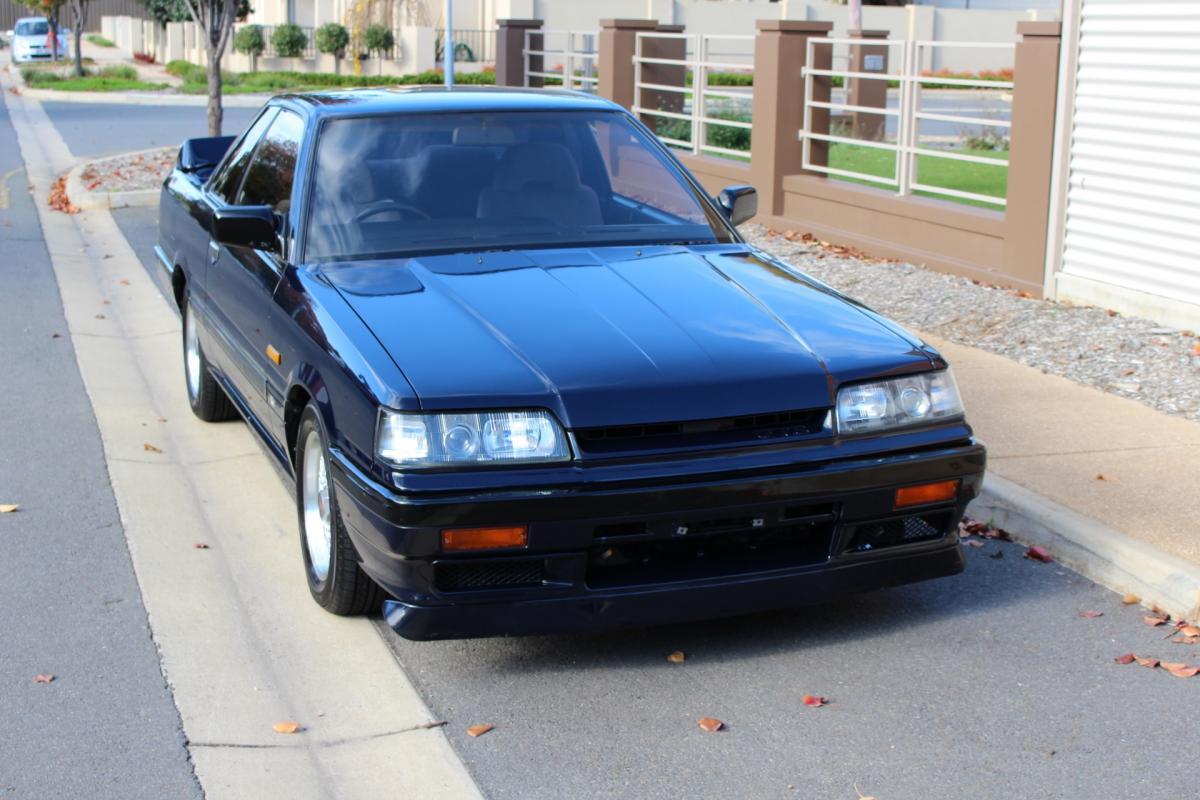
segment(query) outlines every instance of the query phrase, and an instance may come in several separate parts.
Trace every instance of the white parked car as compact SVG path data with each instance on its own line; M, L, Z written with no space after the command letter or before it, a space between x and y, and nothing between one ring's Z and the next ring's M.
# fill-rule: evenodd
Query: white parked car
M11 44L13 62L18 63L47 60L51 60L53 55L50 45L50 27L47 19L43 17L27 17L18 19L14 29L5 33ZM58 54L60 58L67 58L68 52L66 29L60 29L57 36Z

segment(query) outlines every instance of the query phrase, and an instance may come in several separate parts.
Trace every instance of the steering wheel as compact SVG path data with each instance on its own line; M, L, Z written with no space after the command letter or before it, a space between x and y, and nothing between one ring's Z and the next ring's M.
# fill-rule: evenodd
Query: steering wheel
M420 220L431 220L430 215L419 208L390 199L382 199L370 203L356 214L356 221L362 222L374 216L389 212L398 212L409 215Z

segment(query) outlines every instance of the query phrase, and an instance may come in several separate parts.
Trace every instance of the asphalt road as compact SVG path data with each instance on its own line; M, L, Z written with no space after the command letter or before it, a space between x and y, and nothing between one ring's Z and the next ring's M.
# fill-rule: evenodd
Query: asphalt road
M86 104L70 102L45 102L41 105L75 156L99 156L155 147L177 145L185 139L207 135L206 109L202 106L169 106ZM240 133L257 114L257 110L248 108L225 108L224 129L226 134Z
M1064 569L1023 559L1018 546L990 543L968 551L969 567L961 576L804 609L712 622L591 636L410 643L379 627L435 715L448 721L447 733L487 796L494 798L749 797L856 798L856 788L884 800L942 798L1106 798L1194 796L1194 718L1199 684L1140 667L1115 665L1112 657L1130 651L1196 663L1200 649L1168 643L1115 595ZM103 482L103 460L84 463L73 451L88 451L87 431L38 423L29 408L49 417L43 394L2 399L4 440L37 443L0 462L36 464L25 476L4 465L0 487L13 486L27 498L57 475L47 464L77 464L68 489L78 494L86 477ZM154 209L125 209L113 214L148 270L153 274ZM42 350L20 355L7 349L21 331L0 329L5 364L28 364L16 383L36 380L55 365ZM36 631L55 630L53 647L70 657L84 634L39 618ZM104 147L75 108L70 116L79 131L65 133L72 147ZM46 668L22 663L0 691L36 697L24 674ZM162 685L156 674L126 678L142 703ZM132 126L121 145L131 150L160 143ZM17 653L31 651L36 641L8 617ZM706 714L723 720L729 729L709 735L695 723ZM826 696L831 705L813 710L800 703L805 692ZM161 768L177 763L169 753L144 754L143 761ZM23 325L32 327L34 301L21 295ZM496 729L474 740L464 730L484 721ZM146 745L178 740L145 729ZM40 757L35 750L14 763L0 750L0 767ZM688 654L682 666L665 661L674 649ZM112 106L97 110L94 125L107 124ZM1098 620L1079 617L1083 609L1105 612ZM85 402L68 419L90 416ZM19 595L5 609L31 605ZM79 716L64 716L61 725L79 724ZM57 125L62 107L48 109ZM0 743L15 738L0 728Z
M201 796L183 742L180 719L162 674L124 537L92 408L82 385L42 231L25 180L16 139L4 105L0 104L0 369L0 503L20 503L17 513L0 514L0 793L0 798L99 798L160 800ZM38 674L55 675L50 684L33 683Z

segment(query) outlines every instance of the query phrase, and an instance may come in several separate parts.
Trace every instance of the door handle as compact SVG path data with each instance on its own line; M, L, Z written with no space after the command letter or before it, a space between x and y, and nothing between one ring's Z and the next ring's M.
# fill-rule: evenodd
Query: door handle
M209 258L210 264L215 264L219 257L220 251L220 245L214 240L210 239L208 247L209 249Z

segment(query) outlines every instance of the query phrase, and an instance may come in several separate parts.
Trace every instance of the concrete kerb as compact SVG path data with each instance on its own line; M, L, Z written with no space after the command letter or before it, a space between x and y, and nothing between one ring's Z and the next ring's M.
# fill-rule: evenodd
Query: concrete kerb
M42 89L34 89L22 86L21 91L27 97L43 102L64 102L69 103L180 106L202 107L207 105L207 95L190 95L147 92L90 92ZM246 94L244 95L225 95L222 102L224 107L257 108L266 103L272 95Z
M160 193L159 188L111 192L90 190L83 181L82 174L88 166L102 164L109 161L125 159L138 155L157 152L164 149L160 147L115 155L99 159L83 161L75 165L68 173L65 186L68 197L74 205L82 209L114 209L128 207L147 207L157 205Z
M986 476L982 493L970 506L968 512L974 518L987 521L1008 532L1020 543L1044 547L1061 563L1109 589L1138 596L1144 605L1161 609L1176 619L1200 620L1200 566L1165 552L1082 515L999 476L990 473Z

